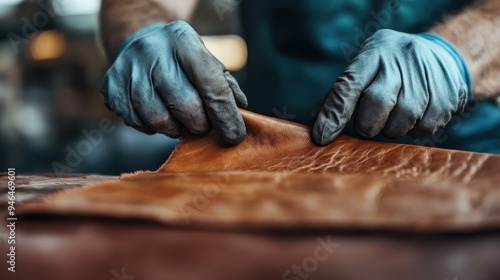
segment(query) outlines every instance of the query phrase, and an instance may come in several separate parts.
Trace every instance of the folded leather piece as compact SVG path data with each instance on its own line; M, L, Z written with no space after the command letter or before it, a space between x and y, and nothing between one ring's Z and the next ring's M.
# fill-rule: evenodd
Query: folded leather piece
M330 145L322 147L314 145L310 139L310 127L257 114L242 110L247 129L247 137L240 145L231 147L224 145L214 130L207 135L186 135L180 142L167 162L157 172L216 171L230 171L234 170L247 171L283 171L346 174L369 174L390 179L420 178L438 182L449 181L461 182L473 185L477 180L488 180L493 188L500 184L500 156L494 155L390 143L384 143L362 140L342 135Z
M468 230L500 226L500 156L387 143L379 143L342 136L329 146L319 147L310 142L309 129L305 126L242 111L247 127L247 137L239 146L225 146L214 131L202 136L188 135L183 137L168 161L155 173L145 173L123 176L121 180L107 182L59 193L40 202L24 206L24 213L76 214L157 220L166 224L203 227L246 228L335 228L356 229L361 228L430 231L445 231Z

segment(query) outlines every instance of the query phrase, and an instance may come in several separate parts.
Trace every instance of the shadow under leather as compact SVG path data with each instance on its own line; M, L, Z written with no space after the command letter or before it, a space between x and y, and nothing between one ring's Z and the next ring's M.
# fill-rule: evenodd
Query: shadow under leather
M338 228L334 227L312 228L305 228L297 227L293 228L253 227L246 227L242 228L232 227L209 227L198 225L169 225L155 220L136 218L119 218L115 217L81 214L68 214L58 213L57 215L44 213L24 213L20 216L25 225L28 224L35 225L40 222L40 229L45 230L48 228L42 223L52 222L64 225L69 223L74 224L91 224L97 226L124 226L134 228L146 228L164 230L173 230L203 232L210 233L249 234L259 236L279 236L280 238L311 237L328 235L356 237L379 236L393 238L419 240L440 239L450 240L450 238L458 239L469 238L482 238L486 236L496 237L500 238L500 226L484 228L457 230L416 231L412 229L408 230L400 228Z

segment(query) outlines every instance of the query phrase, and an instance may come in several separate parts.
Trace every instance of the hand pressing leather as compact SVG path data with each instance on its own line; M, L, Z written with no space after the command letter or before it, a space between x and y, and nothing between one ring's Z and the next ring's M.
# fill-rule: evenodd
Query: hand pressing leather
M357 56L338 79L324 100L313 129L312 136L315 142L320 145L325 145L334 141L346 125L358 105L358 111L355 121L355 129L362 137L373 137L380 133L389 138L398 138L407 134L414 137L419 137L433 133L447 124L454 114L462 112L470 91L470 78L464 61L458 52L445 40L433 34L425 34L413 35L385 29L378 31L364 43Z
M236 81L225 68L205 47L200 37L190 25L180 20L169 24L158 26L149 31L134 38L125 46L105 76L102 89L107 106L123 118L126 124L146 133L161 133L175 138L180 136L184 127L196 135L206 132L213 126L227 144L236 144L242 141L246 135L245 125L237 106L247 107L247 100Z

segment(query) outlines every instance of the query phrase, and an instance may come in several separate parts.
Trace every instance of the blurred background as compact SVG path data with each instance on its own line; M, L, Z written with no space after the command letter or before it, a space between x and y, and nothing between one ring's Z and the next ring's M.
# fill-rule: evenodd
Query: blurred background
M124 125L122 121L105 108L99 89L108 64L99 43L98 22L100 0L0 0L0 170L14 167L19 172L91 173L114 174L139 170L155 170L165 161L177 141L161 135L148 136ZM224 62L231 61L231 65L225 65L240 79L246 62L246 45L239 35L240 31L237 9L220 14L214 7L212 1L201 1L191 23L204 38L208 48Z

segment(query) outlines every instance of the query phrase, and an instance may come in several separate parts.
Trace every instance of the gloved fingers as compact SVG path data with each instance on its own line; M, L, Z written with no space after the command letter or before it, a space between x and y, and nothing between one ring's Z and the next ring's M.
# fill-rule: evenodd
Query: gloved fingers
M131 92L131 98L134 104L137 104L135 110L147 128L174 138L180 137L182 131L182 127L169 111L158 94L155 90L149 73L141 73L132 73L132 79L130 88Z
M130 98L130 94L131 77L128 77L119 71L121 65L118 60L108 71L105 75L101 89L101 93L103 94L106 106L124 120L125 124L135 127L144 127L145 125L138 114L136 113L135 108L138 104L133 104ZM126 92L122 91L125 87Z
M351 117L359 99L362 91L371 83L378 71L379 65L379 60L374 61L369 53L360 53L348 67L344 73L339 77L328 94L315 122L312 132L312 139L319 145L327 145L336 139L343 129Z
M400 93L397 104L392 111L381 134L388 138L394 139L402 137L412 130L416 123L421 120L426 110L429 99L428 94L421 89L423 87L414 87L404 83ZM414 97L418 95L418 99Z
M326 95L319 100L321 101L318 101L311 112L311 117L314 122L317 119L320 112L327 97Z
M465 83L461 85L461 89L457 86L450 86L444 87L441 81L446 80L435 76L436 79L429 80L429 88L436 91L439 91L439 95L437 92L430 92L430 100L426 111L422 118L408 134L412 137L416 138L435 133L439 129L445 127L454 115L462 111L466 101L467 87ZM447 73L443 71L443 75L447 75Z
M427 109L429 102L429 95L427 91L427 82L416 77L412 77L404 81L396 105L390 114L386 124L382 131L382 133L385 137L393 139L401 137L407 134L422 118Z
M230 73L230 72L226 70L225 73L224 71L228 83L233 93L237 106L241 108L247 108L248 104L248 102L247 98L241 89L237 81Z
M430 95L432 96L427 109L421 120L417 122L412 130L407 134L414 138L422 137L427 135L434 134L437 130L446 126L451 119L453 115L453 109L449 108L443 107L443 103L438 102L435 97L437 95Z
M200 94L210 121L226 144L238 144L244 139L246 132L244 121L238 108L231 88L224 72L219 66L210 53L203 45L199 36L186 36L179 37L178 44L180 44L177 50L177 58L182 68ZM192 46L197 46L194 50Z
M238 107L245 108L248 106L248 102L246 97L242 90L241 89L237 81L226 68L224 64L214 56L212 55L213 58L219 66L223 71L225 75L229 85L233 93L236 103Z
M434 116L428 115L423 117L422 120L416 123L413 129L408 132L408 135L414 138L417 138L433 134L439 129L445 127L446 123L448 123L451 119L451 114L443 120L443 116L438 117L433 115ZM445 121L445 123L442 122Z
M461 86L459 97L459 104L457 109L458 110L453 113L453 116L461 113L465 110L465 106L467 105L468 98L468 94L472 94L470 93L468 93L468 87L464 82Z
M397 103L402 84L401 80L395 74L397 69L393 69L388 65L381 66L381 69L374 81L362 92L362 96L359 103L359 107L355 124L355 129L361 136L369 138L373 137L380 133L384 127L388 119L391 112Z
M381 133L386 137L393 139L401 137L405 135L412 130L416 123L421 120L429 104L429 86L427 78L428 74L425 69L420 66L421 62L414 55L406 58L405 63L419 67L405 68L400 68L408 66L398 64L398 73L401 73L402 85L397 102L389 116L385 125Z
M166 69L166 67L158 66L153 70L153 83L154 87L160 96L169 112L193 134L199 134L207 132L210 128L210 124L207 117L202 100L197 91L179 65L175 64L176 65L171 65L172 69Z
M130 126L131 127L145 134L152 135L156 134L156 132L155 131L151 129L146 127Z

